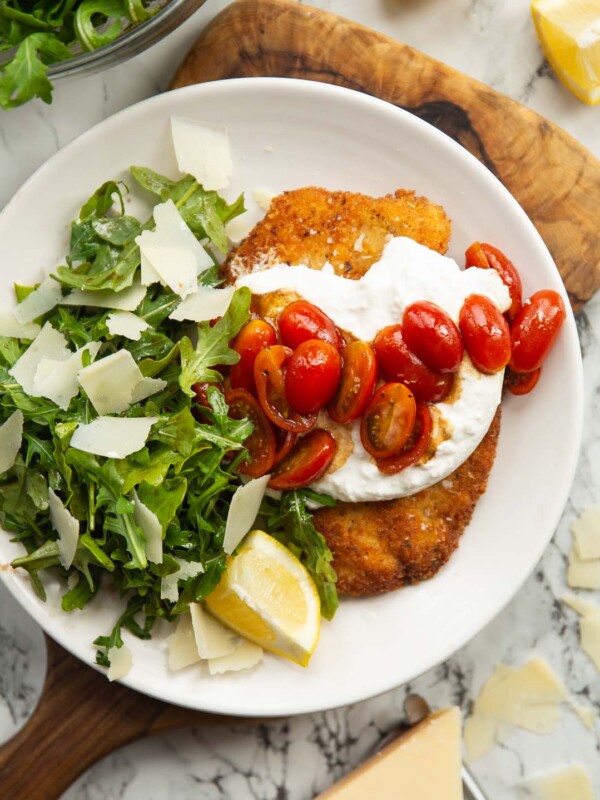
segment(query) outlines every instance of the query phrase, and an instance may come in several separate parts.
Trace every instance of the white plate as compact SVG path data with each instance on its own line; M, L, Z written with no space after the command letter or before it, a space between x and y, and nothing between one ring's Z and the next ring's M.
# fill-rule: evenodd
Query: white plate
M359 93L318 83L273 79L243 79L202 85L171 92L140 103L99 124L52 158L22 187L0 217L0 305L10 306L12 280L30 284L63 260L68 240L68 225L84 199L105 180L125 175L129 164L145 165L174 176L178 175L170 144L169 117L174 114L227 125L234 153L234 176L228 197L246 190L256 219L261 212L251 200L253 188L263 185L274 192L313 184L331 189L356 190L376 195L410 187L445 207L454 224L450 252L461 264L465 248L475 239L493 242L508 252L520 269L526 295L543 287L565 292L556 268L538 233L513 198L491 173L457 144L427 124L389 104ZM505 400L499 448L487 491L449 564L433 580L379 597L343 600L334 622L323 624L321 640L308 669L269 656L254 672L209 678L203 670L193 667L177 673L168 672L163 630L150 643L127 637L135 662L124 683L142 692L187 707L239 715L286 715L335 707L371 697L410 680L449 656L478 632L508 602L534 568L557 525L572 483L580 441L582 417L582 370L575 325L571 313L533 395ZM105 593L82 612L66 614L34 597L26 578L4 572L0 575L16 598L55 640L90 665L94 660L93 638L110 630L117 606ZM0 561L8 561L21 551L1 534Z

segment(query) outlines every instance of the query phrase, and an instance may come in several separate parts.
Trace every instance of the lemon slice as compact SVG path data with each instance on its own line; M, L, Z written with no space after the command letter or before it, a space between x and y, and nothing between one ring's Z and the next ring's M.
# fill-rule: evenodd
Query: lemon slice
M320 627L320 601L314 582L300 561L283 545L263 531L255 529L244 539L235 556L231 558L218 586L206 599L207 608L226 625L247 639L274 653L306 666L318 642Z
M559 78L577 97L589 104L596 104L600 102L600 2L596 0L533 0L531 10L538 37L548 60Z

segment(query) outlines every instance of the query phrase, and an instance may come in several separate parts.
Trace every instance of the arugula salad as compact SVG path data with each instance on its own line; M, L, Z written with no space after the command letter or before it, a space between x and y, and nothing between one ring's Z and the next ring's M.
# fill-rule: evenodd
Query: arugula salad
M126 213L127 186L111 180L100 187L82 206L77 219L71 223L69 254L47 280L59 287L49 308L16 335L0 335L0 437L6 454L13 445L8 429L21 423L22 431L9 466L0 454L0 526L23 546L23 555L12 561L11 568L27 570L38 597L45 599L43 572L50 569L63 579L62 609L68 613L83 608L105 589L116 590L122 599L122 612L111 631L98 631L97 663L110 666L109 649L121 647L123 628L143 639L150 639L157 618L174 621L215 589L228 563L223 541L231 498L241 484L235 468L248 456L243 444L253 430L249 419L231 419L223 393L214 385L222 380L220 369L240 359L229 343L250 317L250 291L244 287L235 291L226 311L217 320L189 323L171 317L183 298L161 282L141 286L142 257L136 239L156 226L153 217L142 221ZM137 369L147 389L111 419L147 422L147 436L133 452L121 457L97 454L71 444L76 433L102 418L83 385L74 378L71 393L57 400L26 388L15 378L37 332L51 329L67 345L62 364L77 357L81 371L118 353ZM227 249L226 223L244 212L243 195L230 205L215 191L206 191L191 174L174 181L147 168L131 167L131 178L157 203L173 203L185 224L210 255L211 263L199 274L199 283L207 288L220 285L218 263ZM338 606L331 552L312 522L306 501L333 502L306 490L284 492L279 499L264 497L260 511L264 528L299 559L316 583L323 617L331 620ZM134 336L117 332L111 322L118 300L134 290L142 293L134 312L142 329ZM153 558L138 513L141 506L160 522L159 543L161 559ZM58 514L78 528L71 563L67 565L55 522ZM199 408L193 387L199 382L207 383L208 408ZM25 303L37 287L15 284L16 303ZM68 302L79 294L80 303Z

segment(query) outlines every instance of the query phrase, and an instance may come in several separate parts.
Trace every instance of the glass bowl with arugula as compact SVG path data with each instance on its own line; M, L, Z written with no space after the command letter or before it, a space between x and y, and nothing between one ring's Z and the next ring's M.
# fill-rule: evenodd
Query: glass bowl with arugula
M37 97L50 104L54 80L69 76L82 75L111 67L139 53L161 39L182 24L205 0L8 0L0 5L0 108L10 109Z

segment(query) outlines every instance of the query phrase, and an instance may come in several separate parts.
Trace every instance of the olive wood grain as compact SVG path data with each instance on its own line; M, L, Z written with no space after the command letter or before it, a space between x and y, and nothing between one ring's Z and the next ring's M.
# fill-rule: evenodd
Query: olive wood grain
M287 0L238 0L218 15L198 39L173 77L172 88L225 78L252 76L283 76L330 82L375 95L412 112L447 133L485 164L507 187L527 213L543 237L556 262L576 311L600 288L600 162L572 137L543 117L485 85L401 43L335 15Z

